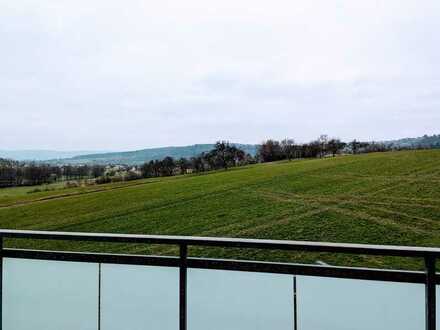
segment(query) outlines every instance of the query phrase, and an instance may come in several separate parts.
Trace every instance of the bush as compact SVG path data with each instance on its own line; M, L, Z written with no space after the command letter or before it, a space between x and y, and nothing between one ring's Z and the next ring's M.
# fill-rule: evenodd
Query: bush
M124 178L125 181L130 181L134 180L141 179L141 175L138 174L134 172L129 171L131 172L128 172Z
M125 179L121 176L115 176L111 177L111 182L114 183L123 182L124 180Z
M95 181L96 184L104 184L111 183L112 181L110 177L111 176L102 176L98 178Z

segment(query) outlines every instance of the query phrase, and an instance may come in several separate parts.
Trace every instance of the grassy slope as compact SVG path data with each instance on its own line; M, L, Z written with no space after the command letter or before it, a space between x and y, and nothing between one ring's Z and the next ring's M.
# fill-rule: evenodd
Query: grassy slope
M75 231L244 237L342 242L440 246L440 151L433 150L374 154L292 162L269 163L199 176L186 176L139 181L123 184L59 190L30 194L12 189L0 191L0 227L9 228ZM313 262L317 259L336 264L383 266L417 266L418 262L374 257L297 254L277 252L233 251L235 256L247 258L271 258L283 260ZM86 243L74 248L109 250L113 252L152 252L175 253L172 248L117 245L105 246ZM221 250L193 250L194 254L224 256L227 252ZM73 248L60 241L55 248ZM45 248L48 243L39 242L38 247ZM29 242L27 246L37 247L37 243Z

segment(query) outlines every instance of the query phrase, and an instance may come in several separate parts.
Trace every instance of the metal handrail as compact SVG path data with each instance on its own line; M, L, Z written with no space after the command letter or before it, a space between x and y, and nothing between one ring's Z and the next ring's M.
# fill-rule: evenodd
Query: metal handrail
M124 234L98 233L65 232L43 231L13 230L8 230L2 229L0 232L0 237L9 238L40 239L51 240L82 241L108 242L121 243L136 243L157 244L194 246L242 248L297 251L338 253L351 254L358 254L388 256L411 257L423 257L440 258L440 248L407 246L385 245L358 244L303 241L280 240L229 238L182 236L154 235Z

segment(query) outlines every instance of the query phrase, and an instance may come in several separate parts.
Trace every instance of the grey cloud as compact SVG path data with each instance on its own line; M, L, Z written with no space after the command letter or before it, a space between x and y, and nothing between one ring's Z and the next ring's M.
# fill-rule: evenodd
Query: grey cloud
M289 136L305 141L324 132L349 139L354 137L380 139L439 133L440 71L437 62L440 57L440 6L438 1L426 1L422 7L418 1L390 0L386 2L339 0L337 7L326 1L281 1L275 5L266 1L235 0L215 1L209 4L200 0L181 2L167 1L146 5L145 1L65 1L5 0L0 3L0 132L0 146L12 149L46 148L51 149L123 149L210 142L220 138L253 143L268 137L281 138Z

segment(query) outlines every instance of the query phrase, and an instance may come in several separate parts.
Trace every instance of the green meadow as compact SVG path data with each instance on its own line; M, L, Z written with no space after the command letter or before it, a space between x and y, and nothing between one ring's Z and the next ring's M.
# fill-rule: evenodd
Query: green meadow
M59 184L36 192L34 188L11 188L0 190L0 228L12 229L179 235L254 238L426 246L440 246L440 150L379 153L310 160L268 163L197 175L190 175L66 189ZM380 267L401 267L418 268L421 264L419 260L404 260L393 258L270 251L209 249L194 248L189 251L194 255L302 262L315 262L319 260L331 264ZM119 244L19 241L7 240L6 246L33 248L48 248L126 253L143 253L176 254L176 247L168 247Z

